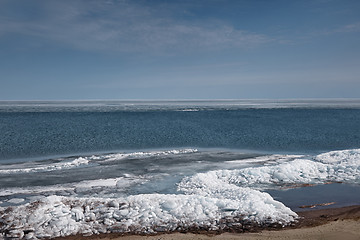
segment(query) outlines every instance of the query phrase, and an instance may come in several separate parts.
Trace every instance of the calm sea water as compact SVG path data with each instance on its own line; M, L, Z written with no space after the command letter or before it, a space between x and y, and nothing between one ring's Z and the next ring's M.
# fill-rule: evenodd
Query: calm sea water
M359 101L341 101L311 101L283 102L259 101L183 102L68 102L0 102L0 162L5 160L16 159L26 160L32 157L38 157L124 150L136 150L186 147L205 148L225 148L243 150L270 151L275 152L299 152L304 153L341 149L358 148L360 144L360 116Z

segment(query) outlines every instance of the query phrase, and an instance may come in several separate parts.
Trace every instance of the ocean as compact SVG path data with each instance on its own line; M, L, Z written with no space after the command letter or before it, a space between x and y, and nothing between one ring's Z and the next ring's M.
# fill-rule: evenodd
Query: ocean
M0 237L35 238L64 236L75 234L87 235L110 232L137 233L149 233L184 230L195 227L212 230L223 229L236 223L252 222L258 224L289 224L297 219L296 212L304 205L329 203L333 206L360 205L360 99L326 99L322 100L277 100L145 101L0 101Z

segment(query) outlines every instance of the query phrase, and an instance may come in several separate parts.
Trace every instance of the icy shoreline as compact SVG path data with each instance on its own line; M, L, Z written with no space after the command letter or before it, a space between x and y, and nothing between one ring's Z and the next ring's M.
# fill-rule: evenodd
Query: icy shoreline
M284 205L272 199L270 195L253 190L247 189L243 199L239 201L229 199L191 195L175 195L153 194L129 196L123 199L86 199L52 196L24 205L1 209L0 238L35 239L59 237L79 234L87 236L94 234L115 232L119 233L152 234L159 232L169 232L194 229L220 230L229 227L239 226L243 223L261 225L265 226L274 224L287 225L296 219L297 215Z
M242 229L247 226L260 227L286 226L297 220L297 214L262 190L272 188L276 189L287 184L301 184L308 183L317 184L340 181L347 183L359 184L360 160L360 149L327 152L308 159L303 156L263 157L252 159L256 161L264 161L263 165L257 165L236 169L223 169L199 172L193 175L183 177L181 181L174 183L177 187L175 193L157 193L153 191L147 194L143 192L108 197L101 194L95 195L96 191L103 190L107 187L115 191L133 187L132 183L143 182L148 180L129 176L114 178L84 181L64 186L71 190L82 189L95 194L86 196L75 195L59 196L62 194L48 195L38 195L29 202L22 204L23 199L16 198L19 191L13 192L7 189L3 196L14 196L9 201L13 206L0 208L0 239L16 238L35 239L61 237L72 235L90 235L104 233L143 234L152 234L164 232L193 231L197 229L209 231L223 231L227 229ZM168 155L175 152L164 152ZM155 178L153 184L158 184Z

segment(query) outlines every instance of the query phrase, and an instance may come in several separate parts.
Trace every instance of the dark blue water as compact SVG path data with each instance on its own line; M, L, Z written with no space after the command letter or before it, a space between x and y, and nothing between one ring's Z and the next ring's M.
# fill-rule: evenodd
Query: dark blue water
M40 107L31 106L15 112L6 111L0 112L0 160L54 155L73 154L100 151L110 151L128 149L140 149L186 147L223 148L245 149L262 151L311 152L317 152L330 150L360 148L360 108L291 108L234 108L226 109L225 107L208 109L204 108L193 111L177 111L178 109L159 109L155 107L137 110L94 111L90 112L86 109L76 108L70 111L55 107L47 111L39 111Z
M323 206L316 206L316 209L319 209L357 205L360 203L360 189L358 184L346 184L334 183L332 184L323 184L309 187L297 188L285 190L267 190L267 192L273 196L278 201L286 203L286 205L295 211L305 211L309 210L309 207L303 207L306 206L310 206L316 204L328 203L332 203L331 205Z

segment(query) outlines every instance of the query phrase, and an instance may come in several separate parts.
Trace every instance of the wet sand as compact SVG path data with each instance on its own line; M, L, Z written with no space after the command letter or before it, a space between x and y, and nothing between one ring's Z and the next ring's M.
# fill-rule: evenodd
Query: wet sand
M360 240L360 205L354 206L339 208L332 208L299 212L300 219L298 223L281 229L258 229L254 228L246 230L244 233L228 232L223 233L215 232L177 233L167 233L148 236L132 235L123 235L114 233L95 235L88 237L78 236L71 236L63 238L56 238L63 240L65 239L70 240L81 239L92 240L96 239L109 240L123 240L127 239L132 240L188 240L192 239L203 240L209 239L214 240L223 239L227 240L238 239L244 240L267 239L276 239L280 240L285 239L297 239L301 240L312 239L328 239L333 240L337 239L346 240Z

